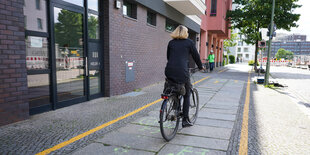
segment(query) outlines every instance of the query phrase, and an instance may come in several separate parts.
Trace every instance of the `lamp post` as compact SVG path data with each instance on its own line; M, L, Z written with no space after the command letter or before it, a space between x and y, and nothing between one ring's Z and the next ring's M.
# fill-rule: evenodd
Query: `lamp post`
M271 44L274 32L274 21L273 23L274 16L275 4L275 0L273 0L272 12L271 21L270 31L268 46L268 50L267 59L266 70L264 84L265 86L269 84L269 80L270 66L270 58L271 48Z

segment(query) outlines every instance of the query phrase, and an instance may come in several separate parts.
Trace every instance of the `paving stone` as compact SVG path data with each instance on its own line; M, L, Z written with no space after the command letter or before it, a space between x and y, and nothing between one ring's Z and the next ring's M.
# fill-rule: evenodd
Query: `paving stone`
M229 109L233 110L237 110L239 108L236 106L231 106L223 105L211 104L207 103L209 104L206 104L205 108L209 108L220 109L228 109L229 111Z
M229 141L227 140L222 140L218 139L201 137L184 135L177 135L171 142L171 144L175 144L189 146L199 147L209 149L221 150L226 151L228 147Z
M214 138L221 139L229 139L231 134L231 129L223 128L214 127L202 126L196 125L191 127L185 128L183 128L180 132L180 133L188 135L194 135L204 137Z
M202 108L201 111L210 112L215 113L230 114L236 114L238 110L236 109L218 109L206 108Z
M234 122L230 121L216 120L212 119L198 118L195 124L203 126L210 126L223 128L227 128L232 129L234 125Z
M162 148L165 143L166 142L162 139L155 138L143 136L141 135L131 134L119 132L111 132L113 133L106 134L103 138L95 140L96 142L100 142L104 144L114 145L119 146L125 147L131 149L137 149L141 150L157 152L158 151Z
M212 99L212 100L207 103L210 104L218 105L225 106L231 106L238 107L239 105L239 100L233 100L229 101L225 100L227 101L221 100L219 100L215 99L217 100Z
M222 120L234 121L236 119L236 115L226 114L214 113L202 111L200 111L198 117L207 118L213 119Z
M159 119L159 115L158 117L152 116L146 116L148 117L143 117L136 120L131 123L135 124L144 125L150 126L159 127L159 122L158 124Z
M167 144L158 154L159 155L175 155L173 154L180 155L192 155L190 154L197 155L226 155L226 152L222 151L211 150L209 149L200 148L189 146L175 145L171 144Z
M93 143L73 153L72 155L96 155L100 154L113 155L126 154L143 155L153 155L156 153L150 152L149 152L137 150L130 149L122 147L114 146L106 146L100 143Z
M159 108L158 110L154 110L149 112L147 115L153 117L159 117Z
M157 138L161 138L162 140L162 137L160 132L160 128L158 127L156 127L146 126L142 125L129 124L124 127L120 128L118 131L120 132L134 134L147 136Z

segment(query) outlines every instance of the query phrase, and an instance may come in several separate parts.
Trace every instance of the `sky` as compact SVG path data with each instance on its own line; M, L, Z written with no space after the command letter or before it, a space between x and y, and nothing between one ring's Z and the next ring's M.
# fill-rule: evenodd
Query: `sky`
M294 13L297 13L301 15L299 20L296 24L300 26L296 28L291 28L291 30L290 32L282 30L277 30L277 33L285 33L292 34L294 33L307 35L307 41L310 41L310 17L309 19L310 11L310 0L299 0L297 3L301 5L303 5L299 8L294 10Z

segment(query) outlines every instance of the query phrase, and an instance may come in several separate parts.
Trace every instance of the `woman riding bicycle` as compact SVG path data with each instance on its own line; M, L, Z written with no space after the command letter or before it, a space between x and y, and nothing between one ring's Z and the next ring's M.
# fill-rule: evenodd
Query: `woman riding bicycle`
M191 85L189 73L189 61L190 55L192 56L199 69L201 70L203 69L199 54L197 50L193 41L189 39L188 38L188 30L185 26L181 25L179 25L171 34L172 39L169 43L167 49L167 57L168 61L165 70L165 74L168 79L176 83L185 83L186 93L184 96L183 111L182 127L186 127L194 125L189 121L189 117L188 115L189 111L190 97L190 91Z

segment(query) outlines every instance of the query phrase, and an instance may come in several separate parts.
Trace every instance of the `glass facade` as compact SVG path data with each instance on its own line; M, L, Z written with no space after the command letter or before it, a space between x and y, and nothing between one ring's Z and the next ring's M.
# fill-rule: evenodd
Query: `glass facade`
M272 42L271 51L271 56L274 57L279 49L282 48L286 50L290 51L294 53L294 55L310 55L310 42L305 41L303 42Z
M101 76L102 72L101 47L100 43L99 8L99 0L52 0L48 1L44 0L33 0L29 1L25 1L24 9L26 36L25 40L26 44L26 64L28 72L29 107L32 114L88 100L97 96L102 96ZM83 7L85 1L89 8ZM51 9L47 8L47 3L50 3ZM50 30L46 23L51 23ZM88 15L85 15L86 9L88 10ZM52 12L48 17L47 12ZM87 24L87 29L84 28Z

